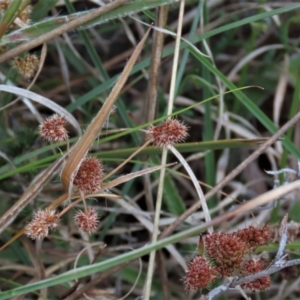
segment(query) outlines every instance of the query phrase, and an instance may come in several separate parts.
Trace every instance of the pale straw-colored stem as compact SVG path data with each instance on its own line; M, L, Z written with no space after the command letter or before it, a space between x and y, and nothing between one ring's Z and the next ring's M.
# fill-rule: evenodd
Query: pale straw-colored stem
M177 70L180 48L181 35L183 19L184 12L185 0L181 0L180 4L178 25L176 41L174 54L172 74L170 88L170 95L168 105L168 115L172 113L173 106L175 95L175 90ZM161 207L162 203L163 190L164 186L165 168L162 168L160 174L159 183L156 204L155 216L152 237L152 243L157 242L158 233L159 229L158 228L159 224ZM150 254L147 276L144 295L144 300L149 300L150 298L153 274L154 270L155 258L156 251L152 251ZM164 148L162 154L161 165L165 165L167 158L167 148Z
M181 154L176 148L169 144L168 149L175 155L187 172L190 177L198 195L203 211L206 223L211 221L211 217L209 211L206 201L206 200L200 185L194 173L187 162ZM213 228L209 227L207 232L212 233L213 232Z

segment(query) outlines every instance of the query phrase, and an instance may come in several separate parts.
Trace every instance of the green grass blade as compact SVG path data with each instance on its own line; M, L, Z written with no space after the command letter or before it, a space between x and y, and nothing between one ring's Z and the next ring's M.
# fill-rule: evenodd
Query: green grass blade
M270 119L250 100L243 92L239 90L234 92L235 95L240 101L265 127L267 129L274 134L278 129ZM232 82L227 79L227 77L218 70L205 58L201 55L194 49L190 48L191 53L211 72L216 76L218 76L221 81L226 85L229 90L233 90L237 88ZM291 154L300 159L300 151L288 138L284 138L282 141L283 144Z
M46 17L48 12L54 7L59 0L49 0L45 1L37 1L39 2L35 5L34 6L31 14L31 18L33 22L36 22L44 17Z

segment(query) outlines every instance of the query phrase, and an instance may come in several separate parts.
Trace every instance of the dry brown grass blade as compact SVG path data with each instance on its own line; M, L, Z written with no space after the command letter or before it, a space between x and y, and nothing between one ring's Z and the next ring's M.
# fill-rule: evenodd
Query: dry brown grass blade
M39 178L30 186L16 203L0 218L0 234L4 230L11 224L18 214L33 198L37 196L37 195L54 174L57 173L65 157L62 157L52 164L49 168L44 171L42 175L39 175Z
M10 59L15 57L25 51L27 51L36 47L62 34L68 31L75 29L88 22L128 2L130 0L117 0L111 3L110 3L105 6L98 9L94 10L87 14L69 22L54 30L50 32L46 33L35 39L31 41L22 44L6 52L0 56L0 64Z
M61 174L61 179L64 186L66 190L70 194L72 179L76 171L87 152L94 140L100 133L103 125L111 111L112 108L117 98L129 75L142 49L152 27L150 27L143 38L137 46L110 94L103 105L101 109L91 123L87 129L85 133L75 146L67 161Z

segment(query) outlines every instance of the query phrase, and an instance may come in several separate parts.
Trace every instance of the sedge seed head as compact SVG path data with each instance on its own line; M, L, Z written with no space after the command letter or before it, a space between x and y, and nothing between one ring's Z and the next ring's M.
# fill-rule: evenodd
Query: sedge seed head
M67 123L66 118L57 114L54 114L45 120L39 127L39 132L42 137L50 142L58 142L63 141L68 139L68 133L66 129L65 130L66 121Z
M33 75L35 75L39 65L39 58L35 55L31 54L27 54L24 58L19 57L15 57L13 61L13 65L14 67L17 71L20 74L25 78L23 79L29 80L35 76Z
M241 285L241 287L245 289L249 289L254 292L255 291L262 291L268 288L271 284L271 279L269 275ZM260 272L266 267L264 262L260 259L251 259L243 266L242 270L242 274L246 276Z
M84 193L94 193L100 190L101 190L101 184L103 176L104 176L103 167L102 163L96 158L94 157L86 157L82 162L74 178L73 183L78 189Z
M58 215L55 210L52 210L47 209L43 210L40 210L34 213L33 219L34 221L39 223L43 223L51 229L53 229L57 228L59 219Z
M220 274L226 276L230 276L234 273L235 269L238 269L243 261L243 258L246 253L250 251L249 245L242 240L234 234L228 233L219 233L215 232L210 234L205 237L205 249L208 256L213 259L217 267Z
M25 234L29 237L34 240L37 239L41 240L48 236L48 234L49 230L47 225L43 223L38 222L34 220L33 219L25 228Z
M25 227L25 234L29 237L33 239L39 239L41 240L48 236L49 230L50 229L48 228L53 229L57 228L59 219L58 214L54 211L56 210L51 210L45 209L47 210L40 210L36 212L34 212L32 221Z
M236 232L235 235L241 239L246 243L247 243L252 250L254 250L259 246L261 246L267 244L272 238L272 234L271 230L269 226L265 226L261 229L256 228L252 226L243 229Z
M186 270L186 274L184 278L184 281L186 289L191 290L196 290L204 288L207 288L216 278L218 273L216 269L211 267L209 263L203 256L199 255L196 256L196 257L192 259L188 266L188 269Z
M188 129L186 125L182 122L181 122L176 119L168 119L162 124L158 126L151 125L149 129L148 128L147 138L153 141L154 144L159 147L163 148L176 143L184 141L188 135L187 130Z
M97 212L94 208L87 208L87 209L85 212L81 211L81 210L76 213L75 217L75 221L79 229L80 229L84 232L91 234L95 232L96 232L99 222L99 218Z

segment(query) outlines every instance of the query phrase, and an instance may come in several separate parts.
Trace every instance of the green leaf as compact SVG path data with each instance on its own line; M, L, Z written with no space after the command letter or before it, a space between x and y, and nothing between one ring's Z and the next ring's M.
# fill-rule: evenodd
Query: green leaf
M48 12L54 7L59 0L49 0L45 1L43 0L39 0L37 4L35 5L34 5L31 16L33 23L38 21L47 16Z

